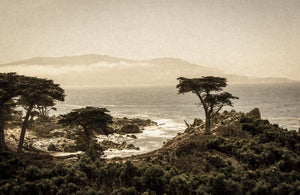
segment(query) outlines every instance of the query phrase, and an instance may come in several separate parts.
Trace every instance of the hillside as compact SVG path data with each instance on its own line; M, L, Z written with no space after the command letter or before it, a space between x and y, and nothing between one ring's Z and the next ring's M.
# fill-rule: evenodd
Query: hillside
M4 194L127 194L240 194L299 194L300 190L299 185L300 173L299 164L299 145L300 137L298 132L280 128L276 125L261 119L259 110L257 108L248 113L232 112L225 111L213 119L212 135L204 135L204 122L197 118L185 132L166 142L162 148L147 154L121 159L106 160L102 159L92 160L84 155L77 159L62 160L41 152L28 151L18 158L13 152L0 152L0 191Z
M290 80L279 78L257 78L226 74L220 70L196 65L180 59L172 58L158 58L150 60L132 60L121 58L112 57L105 55L96 55L93 54L89 55L74 56L60 57L38 57L20 61L0 65L0 72L15 72L26 75L50 78L63 85L76 86L112 86L110 85L121 86L148 85L174 85L177 83L176 78L181 76L186 77L197 77L210 75L226 77L229 82L249 83L254 82L287 82Z

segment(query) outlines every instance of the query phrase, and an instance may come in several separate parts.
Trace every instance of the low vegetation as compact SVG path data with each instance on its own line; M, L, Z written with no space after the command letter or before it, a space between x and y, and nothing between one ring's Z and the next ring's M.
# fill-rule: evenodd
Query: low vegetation
M5 194L68 194L72 193L79 194L185 194L300 194L300 173L299 165L300 137L298 132L285 130L264 120L257 120L244 116L240 120L243 132L248 133L249 138L242 138L237 135L229 138L215 135L206 135L202 133L190 135L186 134L187 140L178 145L171 155L168 151L162 151L154 155L157 158L150 157L138 160L133 158L126 161L120 160L105 161L100 159L92 160L87 156L82 156L77 162L59 161L51 165L44 164L37 156L31 159L30 163L26 163L25 158L19 158L10 153L2 154L0 166L1 176L0 191ZM48 160L53 161L48 156Z
M226 92L219 93L226 85L226 81L222 78L207 78L192 80L181 78L178 87L180 93L190 92L199 93L200 100L207 112L206 124L200 119L195 120L193 125L187 124L187 130L166 143L163 148L151 153L125 159L103 160L100 155L93 155L92 140L93 132L105 134L111 133L107 125L114 121L105 108L88 107L74 110L68 114L60 116L59 125L55 120L50 123L45 121L52 121L47 116L46 112L54 106L54 100L64 101L64 91L51 81L23 76L19 76L14 73L0 73L0 194L114 194L118 195L135 194L300 194L300 137L299 132L286 130L270 123L266 120L261 120L259 110L255 109L248 114L238 113L234 111L218 113L224 105L232 105L231 100L237 98ZM80 137L86 154L77 159L58 159L46 153L39 151L27 151L23 153L17 152L8 150L4 138L4 128L7 122L13 115L13 108L16 104L23 105L27 108L26 116L23 124L28 125L36 132L43 129L40 133L44 136L51 130L61 125L81 127L85 136ZM31 114L34 109L42 113L41 119L31 121ZM151 124L150 120L145 122L137 120L136 123ZM195 89L191 88L190 83L197 85ZM206 83L212 80L214 87ZM127 120L117 120L116 124ZM54 124L44 128L45 124ZM205 84L208 88L204 88L200 85ZM20 114L14 116L20 119ZM36 83L30 81L38 79ZM23 123L19 123L9 125L19 125ZM51 85L45 88L44 84Z

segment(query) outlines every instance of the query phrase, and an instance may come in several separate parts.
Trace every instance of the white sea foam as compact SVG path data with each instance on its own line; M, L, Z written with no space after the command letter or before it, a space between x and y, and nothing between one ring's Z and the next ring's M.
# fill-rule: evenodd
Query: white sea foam
M163 142L175 136L178 132L182 132L185 126L170 119L159 119L159 120L154 121L161 125L155 126L149 126L144 128L143 133L134 134L138 139L134 139L128 136L124 135L116 134L110 135L107 137L101 135L97 136L98 141L102 141L106 139L117 143L121 143L125 141L129 144L134 144L135 146L140 148L140 150L130 150L124 149L120 150L116 149L109 149L104 152L105 153L104 158L123 157L127 157L132 155L136 155L146 153L162 147L163 146Z
M65 113L72 109L89 105L100 107L106 107L111 111L110 114L115 117L140 118L155 120L159 125L155 127L146 127L143 134L135 134L138 138L135 141L129 138L124 138L128 142L140 147L140 151L125 152L123 150L114 152L115 156L119 151L118 155L131 155L131 153L147 152L161 147L163 142L170 138L174 137L179 132L183 132L185 128L184 119L191 124L196 117L204 119L204 114L203 109L195 105L198 101L197 97L192 94L181 95L177 95L178 92L175 86L170 87L118 88L93 88L71 89L66 90L67 97L65 102L57 104L58 112ZM231 85L226 89L240 99L234 101L234 107L223 108L228 110L233 109L237 111L248 112L256 106L260 109L262 117L269 120L273 123L277 123L281 126L290 130L299 128L300 112L300 85L290 84L275 85Z

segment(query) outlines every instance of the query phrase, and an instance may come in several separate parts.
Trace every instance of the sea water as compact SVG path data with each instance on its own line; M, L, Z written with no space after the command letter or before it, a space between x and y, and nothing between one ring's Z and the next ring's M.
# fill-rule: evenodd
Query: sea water
M147 127L142 134L137 134L138 140L126 138L126 141L140 147L140 151L128 150L111 150L106 152L107 157L118 156L125 156L147 152L161 147L164 141L173 137L178 133L184 131L185 128L184 119L189 123L193 122L194 118L200 118L204 119L204 113L195 94L189 93L182 95L178 95L178 91L175 86L153 87L96 87L74 88L65 88L66 96L65 102L56 104L58 114L66 113L74 109L89 106L105 107L109 110L111 115L115 117L122 117L133 118L135 117L154 120L158 123L158 127ZM267 119L272 123L276 123L280 126L292 130L298 130L300 117L300 83L284 83L282 84L231 84L225 90L240 98L233 101L234 107L226 107L222 110L229 110L233 109L237 111L247 112L256 107L260 108L262 118Z

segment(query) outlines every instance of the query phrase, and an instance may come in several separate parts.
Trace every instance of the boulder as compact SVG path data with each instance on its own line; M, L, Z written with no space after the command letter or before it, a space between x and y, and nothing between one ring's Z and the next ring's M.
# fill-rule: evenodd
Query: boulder
M129 144L125 147L128 149L131 149L140 150L140 148L133 145L134 144Z
M193 127L202 125L204 122L202 119L196 118L195 117L193 124L192 125Z
M257 120L261 120L261 116L260 111L258 108L254 108L254 109L247 113L246 116L247 117L252 118Z
M126 124L128 125L124 125L119 132L119 133L123 134L132 133L142 133L142 132L139 127L139 126L132 124Z
M138 138L134 135L126 135L126 137L133 138L133 139L137 139Z
M115 132L114 128L110 127L106 127L106 132L107 130L108 134L111 134Z
M61 153L62 149L56 145L52 143L50 144L49 145L47 149L49 151L53 151L57 152L60 151Z
M103 140L100 144L101 147L106 150L106 149L111 148L118 148L119 146L120 145L116 143L108 140Z

